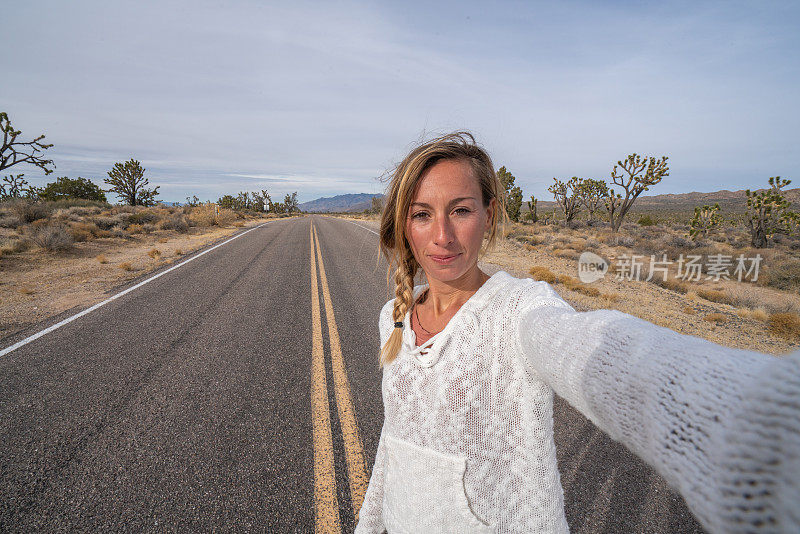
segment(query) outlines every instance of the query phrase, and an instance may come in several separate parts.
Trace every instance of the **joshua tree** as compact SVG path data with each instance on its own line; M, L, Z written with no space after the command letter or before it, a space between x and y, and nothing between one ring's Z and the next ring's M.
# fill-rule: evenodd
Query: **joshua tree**
M659 161L655 157L643 158L635 153L628 156L624 162L620 161L614 166L611 176L613 184L620 186L625 193L624 198L618 193L611 189L605 199L605 204L609 214L609 218L614 232L618 231L623 219L639 195L650 187L659 183L668 174L667 157L663 156ZM622 170L618 174L618 167Z
M593 221L594 214L603 203L604 199L608 194L608 189L607 185L604 181L586 178L579 181L578 188L578 199L586 208L589 213L589 222Z
M690 222L690 228L689 235L694 241L699 237L706 237L710 230L718 226L723 221L719 214L720 208L717 202L714 206L705 205L701 207L694 208L695 213L693 218Z
M515 177L503 166L497 171L497 175L504 187L505 195L506 211L509 219L515 222L519 220L522 201L522 189L514 185Z
M21 163L28 163L40 168L48 175L54 171L49 166L55 167L52 160L44 159L40 153L54 145L40 143L45 138L44 134L30 141L17 141L17 137L21 134L21 131L15 130L12 126L9 118L6 112L0 112L0 129L3 135L2 145L0 145L0 172L14 165Z
M368 211L374 214L378 214L382 213L384 205L384 200L382 196L376 195L371 198L371 207Z
M531 196L531 200L527 201L527 205L530 211L531 215L531 222L534 223L538 222L537 205L538 201L533 194Z
M293 192L292 194L286 194L283 205L284 205L285 212L290 214L295 211L300 211L298 205L297 196L297 192Z
M800 222L800 214L789 210L791 204L783 195L782 189L792 181L775 176L768 179L771 188L757 193L746 190L747 202L746 224L751 232L751 246L758 248L769 247L773 235L777 233L790 234L798 233L798 226Z
M122 163L116 162L112 171L108 172L109 178L103 181L113 186L105 192L113 192L120 196L124 203L134 206L138 205L147 206L151 206L155 204L154 198L158 193L159 186L151 190L145 188L150 181L144 177L145 168L144 170L138 161L132 159Z
M20 174L16 175L10 175L3 178L4 184L0 184L0 200L6 200L16 198L20 198L24 196L23 194L27 181L23 178L24 174Z
M579 199L579 179L573 176L566 183L553 177L554 183L547 189L553 193L555 199L564 213L566 222L570 222L580 210Z

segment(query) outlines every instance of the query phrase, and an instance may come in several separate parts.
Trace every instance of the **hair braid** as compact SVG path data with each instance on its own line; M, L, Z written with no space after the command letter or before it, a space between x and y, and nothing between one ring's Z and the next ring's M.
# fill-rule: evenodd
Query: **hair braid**
M413 296L414 280L418 267L416 260L409 250L405 255L398 263L394 276L395 296L396 296L392 315L393 322L402 321L412 304ZM381 353L381 365L385 365L394 360L399 350L402 339L402 328L393 328L393 329Z

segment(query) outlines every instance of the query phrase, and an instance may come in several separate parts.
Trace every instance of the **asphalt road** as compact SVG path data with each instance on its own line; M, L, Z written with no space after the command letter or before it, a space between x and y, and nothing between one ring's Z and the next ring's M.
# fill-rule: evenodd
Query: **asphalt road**
M235 531L312 532L316 530L353 531L359 479L370 474L383 418L377 315L388 298L384 263L377 264L377 234L353 222L316 215L273 221L241 233L218 247L193 253L190 261L133 290L0 357L0 531ZM556 397L555 436L571 532L702 532L683 501L656 473ZM80 311L74 310L1 341L0 351ZM151 273L111 292L110 296L152 277Z

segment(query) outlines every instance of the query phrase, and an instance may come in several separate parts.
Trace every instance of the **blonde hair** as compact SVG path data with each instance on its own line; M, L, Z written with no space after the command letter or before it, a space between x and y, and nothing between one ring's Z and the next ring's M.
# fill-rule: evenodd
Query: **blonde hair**
M422 175L437 162L445 160L463 160L468 162L480 186L484 208L488 207L492 199L497 199L487 241L478 254L482 257L495 243L498 226L503 230L508 219L505 207L505 189L496 175L491 159L487 152L477 145L472 134L466 131L456 131L433 139L412 149L394 169L387 189L380 227L379 246L389 265L387 276L387 286L391 287L393 273L395 298L391 322L402 321L412 304L414 281L419 265L405 236L406 219L415 189ZM402 329L392 325L392 331L381 350L379 359L381 368L395 359L402 343Z

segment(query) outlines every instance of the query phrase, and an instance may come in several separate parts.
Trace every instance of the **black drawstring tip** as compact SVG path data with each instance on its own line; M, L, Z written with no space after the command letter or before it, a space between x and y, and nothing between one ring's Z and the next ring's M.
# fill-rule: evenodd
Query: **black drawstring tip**
M395 328L402 328L404 325L405 324L401 321L398 321L394 323Z

